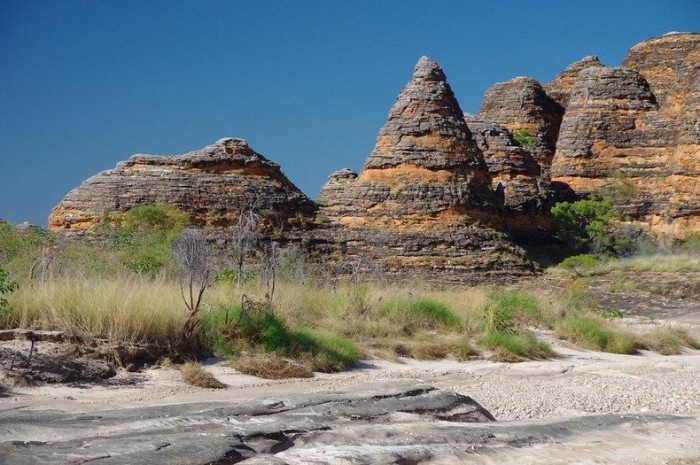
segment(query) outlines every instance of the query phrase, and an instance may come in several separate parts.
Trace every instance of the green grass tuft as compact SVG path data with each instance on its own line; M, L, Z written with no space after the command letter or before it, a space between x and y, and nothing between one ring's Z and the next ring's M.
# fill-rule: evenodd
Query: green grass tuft
M489 294L484 309L486 332L497 332L506 333L515 331L517 325L535 325L541 322L543 316L538 303L535 297L529 294L522 292L509 291L501 289L496 289Z
M630 335L623 331L615 328L605 321L592 317L569 317L558 322L555 326L555 333L557 337L569 341L582 348L620 354L634 354L636 351L634 339Z
M493 331L480 338L477 342L478 345L494 352L492 357L494 360L508 362L517 362L529 359L540 359L552 357L554 353L551 348L546 342L540 341L531 333L521 334L514 334L498 331Z

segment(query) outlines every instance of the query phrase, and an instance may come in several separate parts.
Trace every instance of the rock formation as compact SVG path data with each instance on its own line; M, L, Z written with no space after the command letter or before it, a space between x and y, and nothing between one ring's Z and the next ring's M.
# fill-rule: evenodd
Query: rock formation
M547 182L543 180L541 166L535 159L531 151L514 140L513 135L508 129L491 121L484 121L472 116L465 116L465 120L487 165L492 187L496 193L499 203L504 207L504 219L509 228L514 231L531 233L549 228L549 222L545 214L544 205L547 194Z
M564 108L548 96L542 87L536 80L525 77L517 77L509 81L496 84L487 91L483 98L478 116L482 120L491 121L503 126L513 133L528 134L537 138L523 144L529 151L540 166L541 176L546 183L549 179L549 169L556 145L559 128Z
M560 105L564 110L568 105L569 97L580 72L585 69L591 67L602 67L603 65L599 60L597 56L586 56L581 60L573 63L555 77L555 79L544 87L547 95Z
M343 170L332 174L321 193L322 213L328 216L336 227L336 237L343 237L348 244L350 254L382 261L389 270L399 272L403 269L450 272L501 270L506 262L516 270L525 263L513 253L513 247L495 230L502 225L497 198L493 192L487 166L473 139L459 106L441 68L431 59L423 56L416 65L412 79L401 91L377 137L377 142L359 175L349 170Z
M681 34L675 33L640 43L631 50L621 67L588 66L580 71L572 88L561 127L552 172L555 181L568 184L579 196L614 188L623 181L628 187L628 196L619 200L619 207L634 218L652 224L654 231L681 236L685 231L700 230L700 93L700 34Z
M493 86L485 93L478 116L464 116L440 66L425 56L418 61L411 80L401 91L360 174L347 169L333 173L322 190L319 205L313 204L282 174L278 166L251 150L242 139L224 139L199 151L172 157L136 155L112 169L94 176L69 193L50 213L49 229L73 232L86 231L106 217L113 218L141 203L171 203L189 213L193 222L214 229L228 227L245 207L261 197L283 231L295 231L284 238L304 241L316 247L342 249L351 259L398 274L437 273L437 279L490 279L497 274L518 275L529 267L501 231L538 237L551 231L550 206L556 201L574 199L597 193L612 193L617 207L636 220L652 225L654 231L680 236L689 231L700 231L700 33L674 33L642 42L631 49L621 67L604 67L594 55L572 64L544 87L532 78L519 77ZM319 208L315 230L297 234L299 224L308 225Z
M237 218L240 212L260 198L264 198L264 207L273 213L275 220L291 226L300 216L313 214L315 205L283 175L278 165L252 150L243 139L225 138L200 150L176 156L164 156L137 154L117 164L116 168L104 171L90 178L73 190L52 210L48 222L49 229L75 232L86 231L106 217L114 218L139 204L160 203L172 204L188 213L193 223L214 228L226 228Z

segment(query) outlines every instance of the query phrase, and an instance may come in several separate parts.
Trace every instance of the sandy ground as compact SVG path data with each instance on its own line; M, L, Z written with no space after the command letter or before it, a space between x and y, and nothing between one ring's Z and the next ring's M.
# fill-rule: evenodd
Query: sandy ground
M410 385L430 385L469 396L486 408L503 427L523 425L534 428L545 423L557 426L555 422L605 414L651 414L676 416L674 421L605 428L573 438L572 442L513 450L497 451L477 463L623 463L684 465L700 464L700 352L688 349L681 355L664 356L651 352L643 352L638 355L619 355L571 349L544 332L537 337L547 339L558 354L557 358L513 364L500 363L477 359L465 362L402 360L398 363L379 360L365 360L353 371L334 374L317 373L312 379L270 381L242 374L214 359L205 362L206 368L230 387L218 390L194 388L183 383L175 368L150 368L134 373L121 369L115 377L99 383L48 385L33 387L15 387L9 396L0 397L0 412L12 409L35 410L60 410L77 414L105 410L206 401L244 402L254 400L274 401L298 395L320 392L372 390ZM649 327L649 318L627 318L622 322L632 329ZM696 337L700 336L700 326L687 320L678 323ZM15 340L13 344L26 344L30 342Z
M700 416L700 351L687 350L683 355L663 356L649 351L638 355L620 355L575 350L558 345L554 349L561 355L557 359L510 364L478 360L464 362L403 360L399 363L376 360L364 361L356 370L335 374L318 374L312 379L270 381L242 374L218 361L210 360L206 363L208 369L220 380L231 387L223 390L202 389L189 386L183 383L177 370L170 368L150 368L138 373L120 371L117 376L101 384L44 385L39 387L15 388L10 397L0 398L0 407L47 408L69 408L72 412L207 400L230 400L241 401L303 393L387 387L393 383L411 381L417 384L429 384L470 396L486 408L500 421L535 419L556 419L603 413L653 413L692 416Z

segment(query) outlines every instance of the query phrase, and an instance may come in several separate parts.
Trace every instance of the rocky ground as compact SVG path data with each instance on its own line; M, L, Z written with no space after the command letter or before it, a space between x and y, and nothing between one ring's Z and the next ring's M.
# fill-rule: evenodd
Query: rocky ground
M540 337L549 338L559 356L552 360L507 364L484 360L423 362L403 359L400 363L370 360L351 372L317 375L312 379L271 381L244 375L212 359L206 367L230 387L222 390L207 390L184 385L176 369L153 367L134 372L121 368L109 379L18 387L0 400L0 463L131 463L197 464L262 463L294 464L317 463L349 464L392 463L587 463L700 464L700 352L689 350L675 357L646 352L631 356L575 350L541 332ZM639 277L634 286L604 277L593 283L600 298L624 304L624 323L631 327L678 323L700 337L698 298L692 279L669 280L659 275L652 280L659 286L650 291ZM32 344L27 339L0 342L4 366L12 353L20 368ZM35 343L35 360L65 350L66 342L49 337ZM90 359L90 351L75 359L76 363Z

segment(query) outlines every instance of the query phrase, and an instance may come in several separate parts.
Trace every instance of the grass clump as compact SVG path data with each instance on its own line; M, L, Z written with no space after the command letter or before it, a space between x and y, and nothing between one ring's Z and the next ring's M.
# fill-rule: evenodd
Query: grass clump
M401 327L404 335L412 335L420 331L434 331L438 330L447 331L461 331L463 328L462 320L447 306L435 300L427 298L397 298L390 301L384 308L384 312L390 319L394 319Z
M314 376L313 372L306 366L291 360L272 354L259 354L261 355L243 356L234 359L230 365L242 373L267 379L309 378Z
M194 362L187 362L180 367L180 371L182 378L186 383L196 387L218 389L225 388L228 386L217 379L209 372L203 368L201 364Z
M634 339L627 333L614 327L607 322L598 318L590 316L566 317L555 324L555 335L560 338L571 342L585 349L622 354L634 354L636 350Z
M291 358L315 371L330 372L342 371L356 366L359 359L359 351L353 342L341 336L328 336L306 329L292 330L270 307L260 312L241 312L238 308L229 312L230 321L226 322L226 309L206 316L200 326L201 340L219 356L226 358L238 357L245 352L268 354Z
M489 295L485 303L483 311L484 319L484 333L477 341L477 345L492 351L491 358L498 361L515 363L528 359L539 359L553 356L554 352L546 342L539 341L527 327L540 324L545 318L536 298L532 295L523 292L500 289L495 289Z
M489 294L484 309L486 332L512 332L516 330L516 326L535 325L541 322L543 315L536 298L529 294L523 292L511 291L500 289L496 289Z
M688 332L680 328L669 327L665 326L652 330L645 334L636 336L635 339L635 344L638 349L649 350L657 352L663 355L677 355L682 353L682 349L686 347L691 348L696 350L700 350L700 342L689 335Z
M507 362L511 363L523 361L529 359L540 359L552 357L554 353L551 348L547 343L540 341L531 333L514 334L501 331L494 331L485 335L477 340L477 345L493 351L491 358L497 361Z

